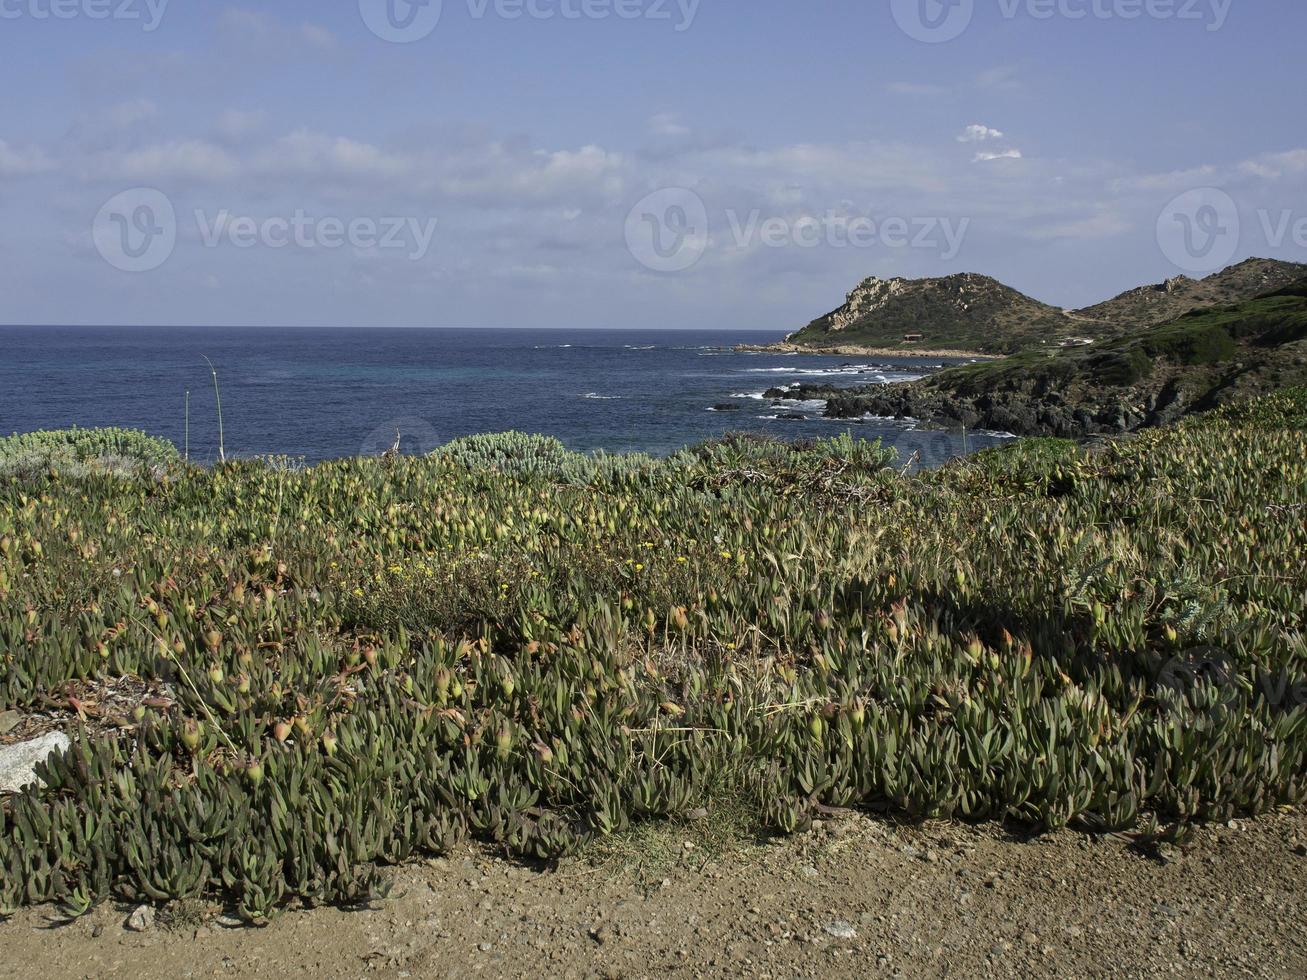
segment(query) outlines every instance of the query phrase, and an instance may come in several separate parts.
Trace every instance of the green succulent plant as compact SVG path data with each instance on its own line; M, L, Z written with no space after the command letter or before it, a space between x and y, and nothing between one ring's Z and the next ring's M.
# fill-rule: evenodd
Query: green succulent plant
M0 708L64 710L74 744L42 767L43 786L0 801L0 911L48 901L76 917L112 895L140 902L216 898L253 923L292 903L365 902L385 891L379 867L447 852L470 834L524 859L553 860L598 837L703 808L725 783L774 832L801 833L823 806L858 807L915 818L1002 819L1104 832L1250 814L1307 799L1307 433L1307 393L1289 392L1090 451L1066 444L1020 443L908 477L881 446L845 438L796 446L734 438L661 459L573 455L553 440L511 434L460 440L423 459L345 460L297 470L249 459L206 470L130 435L50 434L0 441L0 455L50 449L37 467L0 468ZM114 718L77 714L88 690L145 690ZM100 454L135 454L150 464L105 472Z

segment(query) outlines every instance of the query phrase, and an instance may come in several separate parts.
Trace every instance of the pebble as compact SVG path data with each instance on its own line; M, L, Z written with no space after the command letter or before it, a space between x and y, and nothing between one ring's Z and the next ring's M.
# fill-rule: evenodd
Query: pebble
M0 735L5 735L14 730L21 721L23 717L16 711L11 710L0 712Z
M147 932L153 929L155 922L155 913L153 907L146 905L140 905L130 914L125 923L127 929L134 932Z
M837 939L846 940L851 940L856 939L857 935L856 931L851 924L846 921L838 920L825 926L824 931L831 936Z

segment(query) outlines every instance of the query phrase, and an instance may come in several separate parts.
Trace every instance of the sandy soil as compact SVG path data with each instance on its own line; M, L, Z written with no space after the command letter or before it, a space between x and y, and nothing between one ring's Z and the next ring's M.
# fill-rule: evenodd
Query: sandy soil
M551 871L504 862L472 848L431 864L398 870L393 897L369 910L288 912L263 929L239 928L220 918L160 921L142 933L124 928L131 909L106 905L73 925L57 926L50 910L27 910L0 927L0 962L12 977L279 977L590 976L936 977L1307 976L1307 814L1297 812L1200 830L1189 848L1150 858L1120 841L1064 832L1022 842L995 825L901 827L856 815L830 821L802 839L749 846L708 856L692 823L663 838L653 867L626 854L603 863L574 859Z

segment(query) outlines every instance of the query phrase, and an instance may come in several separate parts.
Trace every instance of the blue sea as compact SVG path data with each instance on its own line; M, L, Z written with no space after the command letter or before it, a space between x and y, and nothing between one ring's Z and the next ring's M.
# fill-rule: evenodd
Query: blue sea
M284 455L311 461L382 452L399 438L404 452L423 452L467 434L513 430L553 435L575 450L664 454L735 430L793 439L833 436L843 431L893 444L905 460L915 451L926 466L1003 440L999 435L919 431L909 422L872 420L838 422L822 418L823 402L776 401L762 397L769 388L807 382L852 386L910 380L943 367L943 361L736 353L734 344L768 344L778 338L772 331L571 331L541 330L0 327L0 434L81 425L134 427L185 445L188 390L190 458L210 462L218 453L217 411L208 357L219 375L227 456Z

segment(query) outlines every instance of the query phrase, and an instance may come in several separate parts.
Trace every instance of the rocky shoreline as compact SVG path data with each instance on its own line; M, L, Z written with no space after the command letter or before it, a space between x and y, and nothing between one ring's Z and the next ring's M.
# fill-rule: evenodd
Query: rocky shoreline
M980 361L999 360L1001 356L972 351L923 349L912 347L872 347L857 345L843 345L821 346L802 345L786 342L765 345L738 344L732 349L738 353L770 353L860 357L933 358L966 359Z
M973 397L956 395L914 383L886 386L878 390L802 386L793 389L768 391L767 396L790 399L821 399L827 402L825 416L836 419L887 418L913 421L925 428L983 430L1009 433L1018 436L1052 436L1064 438L1087 438L1098 435L1119 434L1175 421L1193 407L1182 390L1174 386L1136 397L1110 397L1092 403L1069 398L1053 391L1042 397L1019 393L988 393Z

